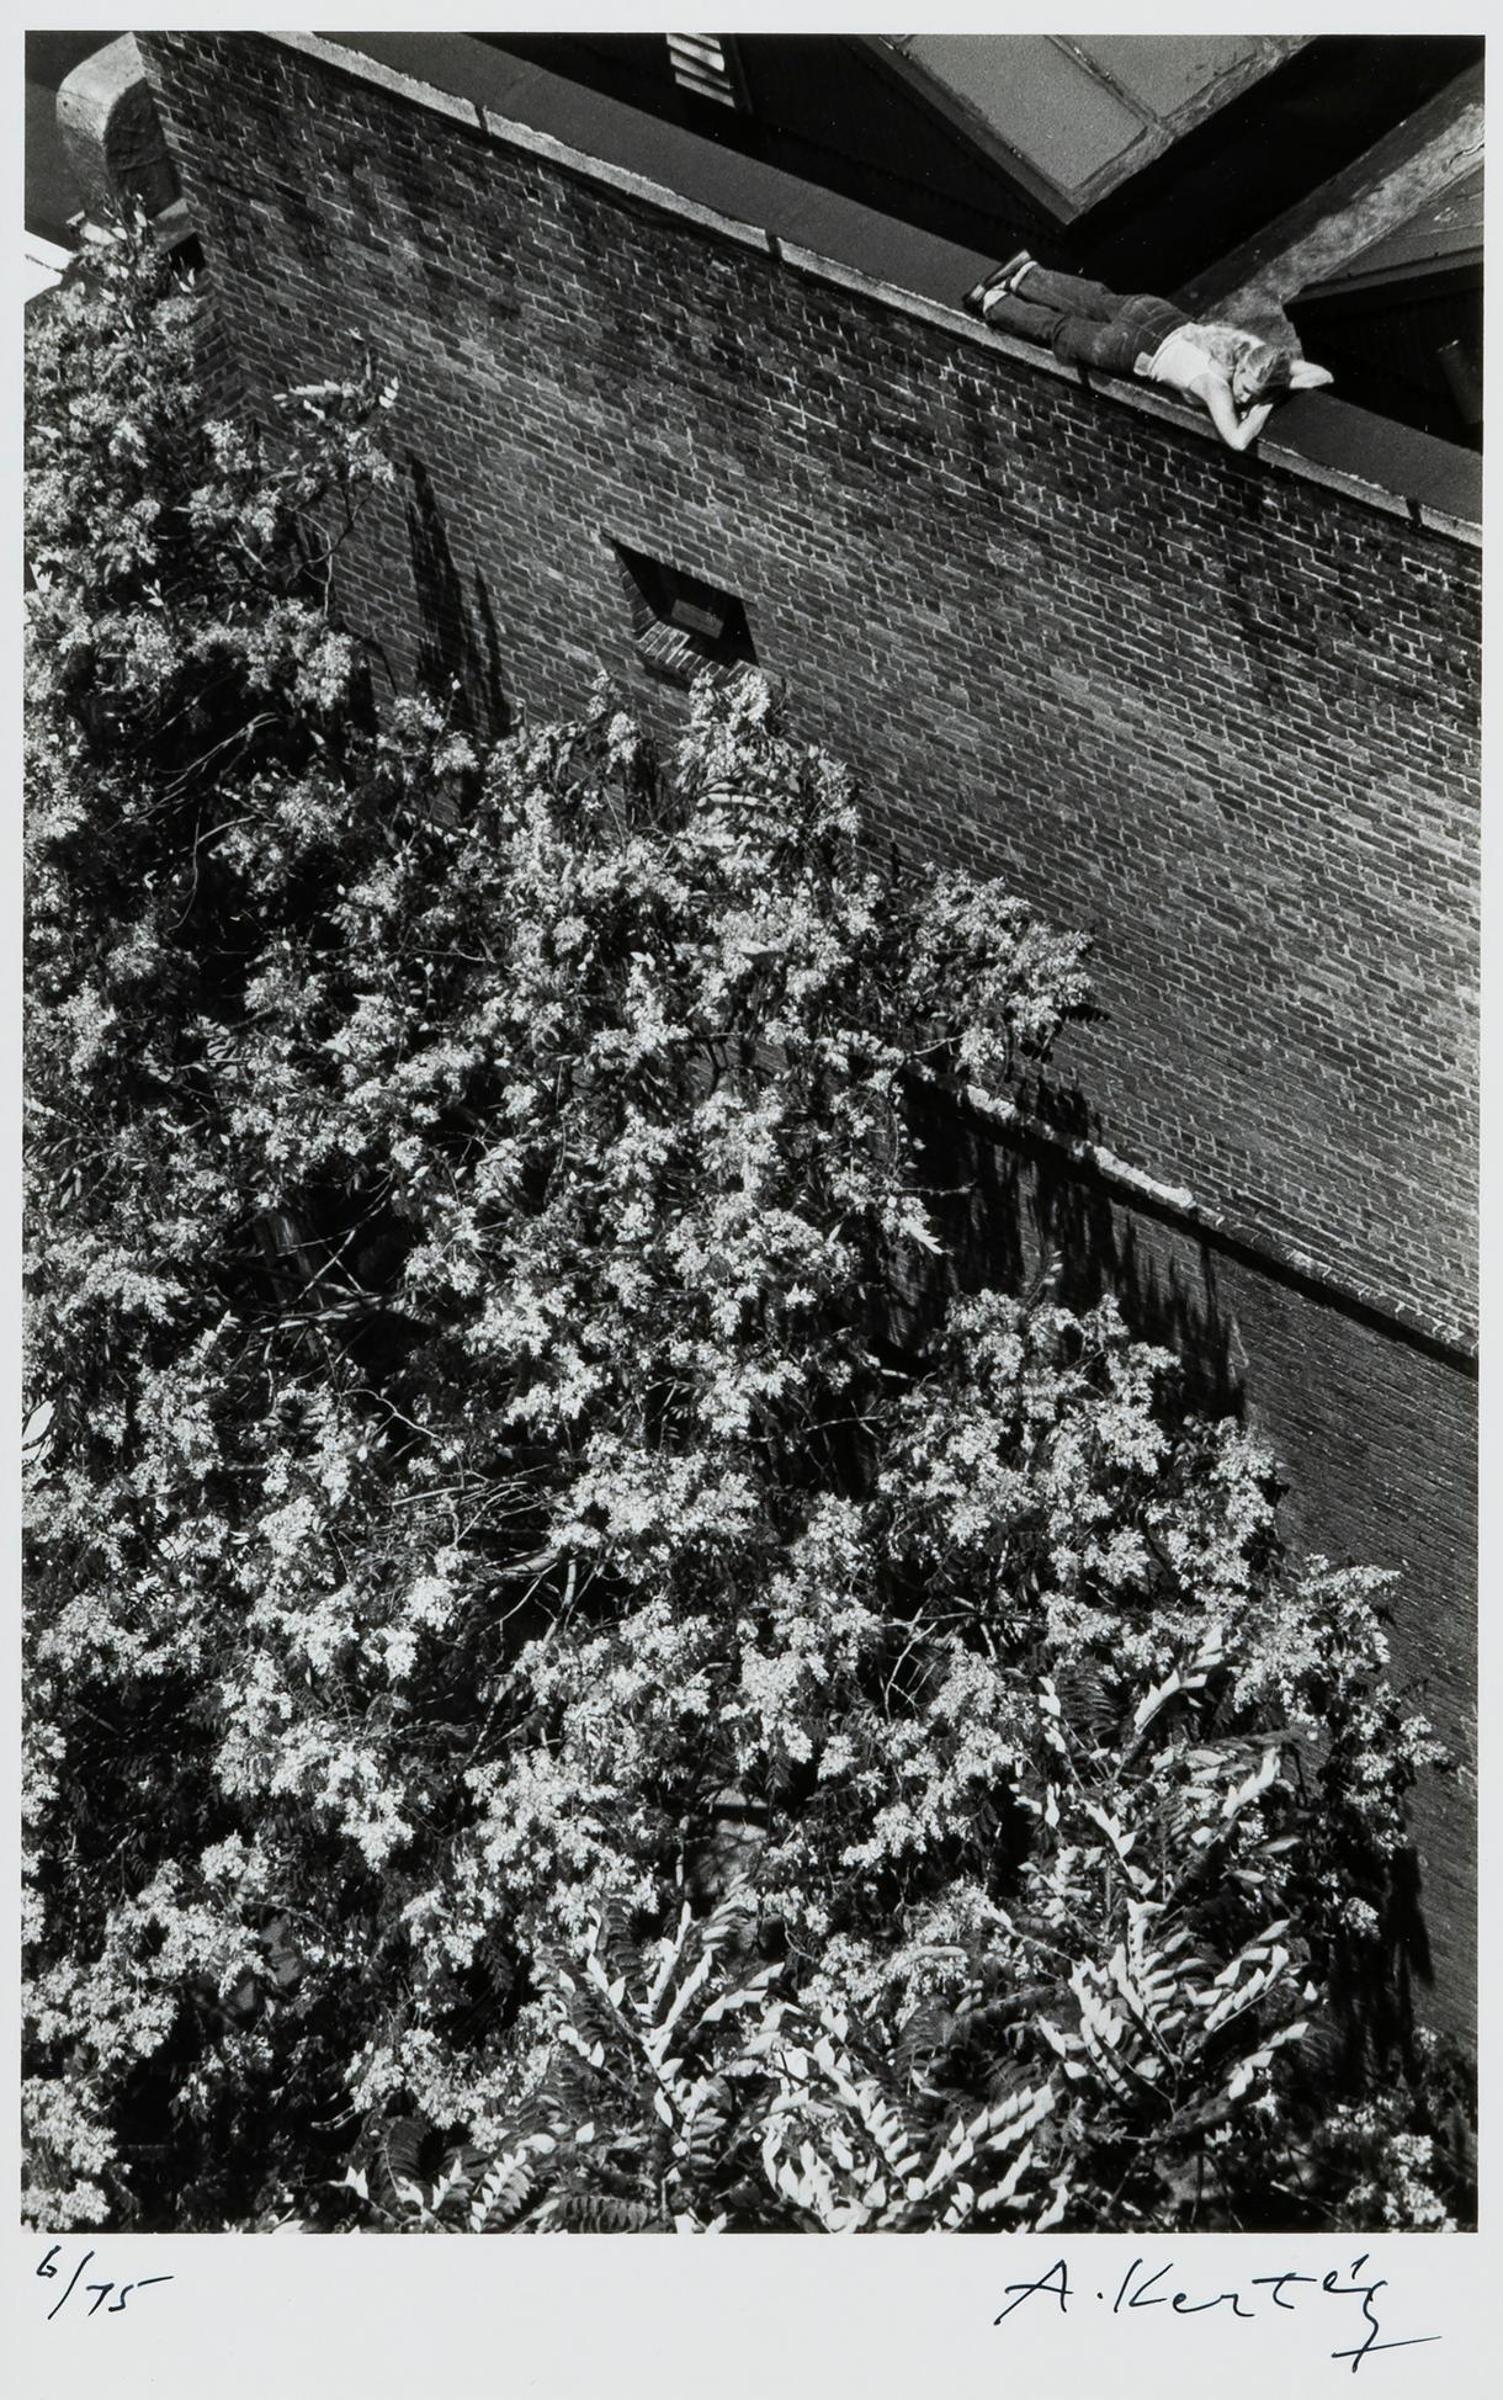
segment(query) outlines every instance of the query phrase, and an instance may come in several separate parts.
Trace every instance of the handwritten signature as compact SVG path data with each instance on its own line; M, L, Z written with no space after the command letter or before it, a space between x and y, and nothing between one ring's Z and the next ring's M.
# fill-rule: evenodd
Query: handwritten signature
M1316 2286L1321 2294L1338 2299L1360 2299L1367 2332L1359 2344L1331 2352L1334 2361L1349 2361L1353 2375L1371 2354L1433 2343L1443 2337L1437 2334L1380 2340L1380 2321L1372 2302L1386 2286L1386 2277L1362 2279L1370 2258L1366 2251L1353 2260L1345 2283L1338 2268L1318 2276L1291 2270L1248 2278L1246 2284L1195 2299L1186 2290L1157 2289L1175 2274L1172 2259L1150 2271L1141 2257L1134 2259L1111 2302L1112 2313L1167 2305L1174 2315L1194 2315L1224 2308L1235 2318L1252 2319L1259 2313L1256 2305L1243 2305L1254 2291L1270 2291L1273 2306L1291 2312L1299 2303L1284 2294L1299 2285ZM1067 2315L1070 2302L1085 2295L1069 2283L1066 2260L1060 2258L1041 2276L1004 2287L1009 2299L994 2321L997 2326L1030 2299L1053 2297L1061 2315ZM1104 2303L1108 2294L1098 2289L1095 2299Z
M118 2313L125 2309L132 2293L175 2278L164 2273L117 2284L110 2278L86 2284L83 2290L97 2295L87 2313L91 2317L114 2292L117 2296L109 2302L107 2313ZM97 2253L90 2249L80 2258L64 2291L47 2314L48 2323L56 2318L69 2301L85 2270ZM38 2279L59 2279L63 2271L55 2262L64 2245L56 2242L49 2249L35 2270Z

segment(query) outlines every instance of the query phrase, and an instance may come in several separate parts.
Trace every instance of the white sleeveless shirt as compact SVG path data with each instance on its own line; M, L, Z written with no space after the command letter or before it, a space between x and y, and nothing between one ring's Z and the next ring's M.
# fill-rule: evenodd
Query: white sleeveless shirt
M1235 327L1191 322L1172 331L1152 354L1140 354L1133 369L1138 376L1188 392L1199 377L1218 370L1229 377L1239 355L1258 345L1258 337Z

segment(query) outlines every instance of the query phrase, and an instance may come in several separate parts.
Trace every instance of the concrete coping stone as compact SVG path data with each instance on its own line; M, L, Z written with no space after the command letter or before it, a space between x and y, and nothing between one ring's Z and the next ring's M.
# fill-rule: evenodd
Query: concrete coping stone
M341 72L461 122L472 130L483 130L480 110L474 101L413 78L365 54L357 54L312 34L277 32L267 36L279 46L301 52Z
M775 249L774 239L761 228L730 217L616 163L586 156L556 137L534 128L522 127L486 108L483 113L486 132L498 141L532 151L573 172L588 174L589 179L672 214L769 256Z
M1421 502L1418 511L1418 522L1428 530L1441 534L1460 544L1480 550L1483 545L1483 527L1474 521L1459 518L1428 503Z
M1219 447L1218 437L1202 412L1117 377L1093 377L1036 346L989 329L961 309L946 306L703 205L676 190L570 145L554 136L400 72L369 56L309 34L271 33L265 38L316 59L346 77L382 88L418 106L440 112L504 146L539 157L672 216L767 255L810 278L863 294L898 312L1014 358L1034 372L1065 380ZM1468 547L1481 547L1481 526L1274 441L1261 441L1252 455L1297 477Z
M1040 346L987 327L969 314L895 287L835 260L787 242L777 242L776 251L787 265L818 280L861 292L904 314L959 334L975 346L1012 357L1032 370L1106 397L1129 410L1179 427L1219 450L1219 438L1202 410L1172 400L1166 393L1117 377L1093 372L1061 360ZM1356 475L1307 458L1305 454L1273 440L1262 441L1256 454L1399 517L1413 517L1410 501Z
M774 248L765 230L722 214L627 168L582 152L549 134L423 82L370 57L310 34L277 34L268 38L311 56L349 76L387 90L422 107L435 108L506 146L522 149L622 193L679 216L766 255Z
M966 1111L996 1134L1060 1155L1117 1190L1132 1204L1263 1262L1302 1283L1332 1305L1355 1308L1463 1370L1476 1372L1478 1353L1476 1328L1458 1319L1447 1319L1327 1266L1264 1229L1201 1200L1186 1187L1168 1185L1101 1144L1059 1132L1013 1104L971 1086L957 1095ZM916 1070L916 1079L939 1088L939 1078L927 1070Z

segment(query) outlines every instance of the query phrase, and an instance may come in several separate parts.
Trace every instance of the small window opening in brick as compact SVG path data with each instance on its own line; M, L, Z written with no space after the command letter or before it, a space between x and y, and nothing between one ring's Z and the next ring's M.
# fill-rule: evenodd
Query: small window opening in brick
M686 685L706 666L728 669L755 661L756 655L744 606L738 597L693 574L661 562L618 542L614 546L631 607L634 636L643 662L653 674Z
M669 34L666 38L675 83L690 94L733 110L747 111L749 104L732 37L697 34Z

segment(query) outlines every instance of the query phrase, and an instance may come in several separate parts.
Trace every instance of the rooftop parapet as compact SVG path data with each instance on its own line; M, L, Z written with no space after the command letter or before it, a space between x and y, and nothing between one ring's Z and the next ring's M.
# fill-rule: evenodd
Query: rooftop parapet
M1140 385L1062 365L1040 348L983 328L962 311L958 297L990 262L971 249L923 231L507 55L457 35L359 35L336 39L296 34L272 37L395 95L478 128L495 141L546 159L725 238L767 249L798 273L853 287L899 311L942 325L959 340L1001 351L1037 372L1092 386L1111 402L1180 426L1202 441L1217 439L1201 411ZM1256 453L1265 463L1480 548L1482 507L1482 461L1471 452L1322 394L1283 405Z

